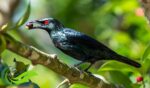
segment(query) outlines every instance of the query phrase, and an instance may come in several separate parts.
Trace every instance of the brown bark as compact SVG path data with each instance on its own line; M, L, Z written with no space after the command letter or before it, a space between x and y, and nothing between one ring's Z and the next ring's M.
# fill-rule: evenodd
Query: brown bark
M150 23L150 0L141 0L141 3L143 7L145 15Z

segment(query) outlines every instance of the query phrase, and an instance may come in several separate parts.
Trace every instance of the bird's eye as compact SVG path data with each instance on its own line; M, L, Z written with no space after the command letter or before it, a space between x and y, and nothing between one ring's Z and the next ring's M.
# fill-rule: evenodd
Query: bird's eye
M48 19L47 21L46 19L43 23L46 25L50 24L49 23Z

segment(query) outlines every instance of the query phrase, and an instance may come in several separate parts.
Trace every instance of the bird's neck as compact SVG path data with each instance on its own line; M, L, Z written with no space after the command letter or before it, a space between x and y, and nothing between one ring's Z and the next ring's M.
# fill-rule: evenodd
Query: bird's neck
M64 31L63 30L63 28L56 28L58 29L49 30L47 31L51 38L52 38L58 34L58 32Z
M51 39L56 46L57 42L61 41L65 38L66 39L63 33L63 28L62 30L58 30L52 31L49 33Z
M56 32L60 30L61 29L54 27L56 28L49 28L44 30L47 31L50 36L51 34L51 32Z

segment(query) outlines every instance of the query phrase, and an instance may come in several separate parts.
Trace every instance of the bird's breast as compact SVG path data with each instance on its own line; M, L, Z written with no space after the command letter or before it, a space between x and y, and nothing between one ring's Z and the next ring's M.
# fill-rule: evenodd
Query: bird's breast
M53 41L61 41L66 40L66 35L64 33L60 32L51 32L51 37Z
M60 46L60 42L61 44L62 42L67 41L66 35L64 33L60 32L51 32L51 38L55 46L58 47Z

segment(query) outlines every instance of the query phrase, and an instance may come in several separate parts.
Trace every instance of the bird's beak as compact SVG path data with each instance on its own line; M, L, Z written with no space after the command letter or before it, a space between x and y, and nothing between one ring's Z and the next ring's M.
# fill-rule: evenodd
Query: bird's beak
M30 21L32 22L28 22L26 25L27 28L29 29L33 29L40 28L42 25L36 21Z

